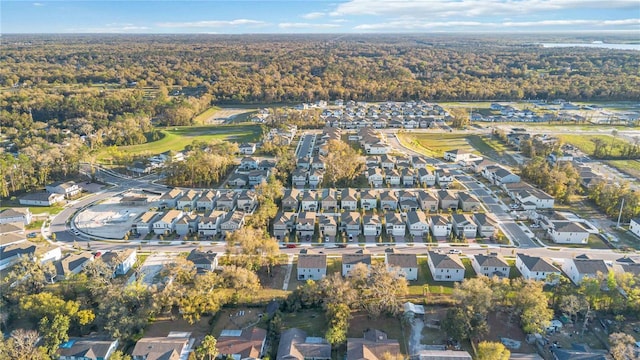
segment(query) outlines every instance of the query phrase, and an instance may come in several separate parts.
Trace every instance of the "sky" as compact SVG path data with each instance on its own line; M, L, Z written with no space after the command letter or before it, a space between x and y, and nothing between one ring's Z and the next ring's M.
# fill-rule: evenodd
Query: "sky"
M0 0L0 33L142 33L161 34L184 33L235 34L252 33L419 33L448 32L553 32L616 31L637 33L640 41L640 0L610 0L606 1L584 0L347 0L339 1L309 0L268 0L248 1L242 0L160 1L154 0L72 1L66 0L50 1Z

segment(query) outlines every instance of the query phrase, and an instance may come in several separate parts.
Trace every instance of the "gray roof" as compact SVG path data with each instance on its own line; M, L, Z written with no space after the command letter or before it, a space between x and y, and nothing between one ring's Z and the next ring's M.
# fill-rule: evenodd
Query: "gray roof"
M418 267L416 254L386 253L386 259L388 265L397 266L403 268L416 268Z
M508 263L504 259L502 256L496 253L492 253L487 255L482 254L478 254L474 256L480 267L509 267Z
M102 358L106 358L109 354L109 350L113 347L114 350L117 345L117 340L113 340L100 338L75 338L77 339L72 339L60 345L60 349L56 352L60 356L95 359Z
M300 329L292 328L293 329L288 329L281 333L276 360L285 360L294 359L298 360L311 359L331 359L331 345L322 339L322 341L308 341L307 333ZM312 338L315 340L320 338Z
M604 274L608 273L609 269L604 261L599 259L581 259L575 258L573 261L579 273L584 274L597 274L598 271Z
M353 253L343 254L342 257L342 263L343 265L348 264L355 265L353 264L364 263L370 265L371 263L371 254L367 252L369 251L364 250L360 250L359 252Z
M158 337L141 338L136 344L131 354L134 357L141 357L150 360L178 360L181 353L189 340L188 338Z
M409 224L422 223L428 224L428 222L424 213L425 212L419 211L411 211L407 212L407 221Z
M471 360L472 358L470 354L466 351L441 350L422 350L417 354L419 360Z
M526 255L527 254L518 254L517 256L522 262L530 271L541 272L555 272L560 273L559 269L552 265L551 262L544 258Z
M298 257L298 261L297 268L309 268L313 269L322 268L326 269L327 259L325 254L310 254L300 254Z
M217 253L210 251L205 252L195 249L193 249L187 257L187 260L192 262L196 265L206 265L210 266L210 265L214 264L215 260L217 256Z
M574 222L568 221L554 221L553 223L555 231L558 232L582 233L588 233L586 232L588 231L578 224Z
M429 251L429 257L431 261L435 268L448 269L459 269L464 270L465 268L463 264L458 255L443 254L438 252L433 251Z

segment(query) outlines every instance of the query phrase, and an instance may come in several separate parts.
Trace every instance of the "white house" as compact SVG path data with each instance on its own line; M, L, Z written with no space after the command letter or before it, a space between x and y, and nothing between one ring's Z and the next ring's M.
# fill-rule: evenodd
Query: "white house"
M553 265L548 259L519 253L516 257L516 267L520 272L525 280L532 280L543 281L547 283L552 283L548 280L550 275L556 275L560 276L561 274L560 270Z
M174 188L161 196L159 200L160 200L161 207L171 208L175 208L177 205L177 201L182 197L183 193L183 191L179 189L175 188Z
M377 193L373 190L368 190L364 191L361 191L360 198L361 203L361 207L366 211L372 210L377 208Z
M365 249L356 251L358 252L354 253L342 254L342 276L346 277L349 273L357 264L362 263L369 267L371 266L371 254Z
M384 177L380 168L369 168L367 171L367 176L368 182L371 186L375 187L379 187L383 185Z
M421 167L423 168L418 168L417 173L417 178L420 183L424 185L431 186L435 185L436 181L436 175L425 167Z
M229 211L222 220L220 224L220 231L223 236L230 232L233 232L243 227L245 223L245 213L241 211Z
M429 251L428 256L428 264L434 281L460 281L464 280L465 268L462 262L457 254L443 254L439 252Z
M192 249L186 259L191 262L195 265L196 269L207 271L213 271L217 268L218 264L217 253L210 250L205 252L197 249Z
M225 217L226 213L221 211L211 211L211 212L199 218L197 225L197 231L200 236L215 236L219 233L221 221Z
M637 236L640 237L640 218L634 218L636 219L631 219L630 223L629 230L630 231Z
M486 255L484 254L478 254L471 257L471 262L476 274L480 275L484 275L488 277L496 276L500 278L508 278L510 271L510 267L504 258L500 255L496 253L491 253Z
M191 209L195 208L196 202L197 197L198 199L198 192L194 190L190 190L183 194L183 196L178 199L176 203L176 208L179 209L184 209L186 208Z
M254 143L243 143L239 146L239 150L240 154L249 155L251 155L255 153L256 149L256 144Z
M528 205L535 209L549 209L554 207L554 198L550 195L541 190L537 189L530 187L532 188L523 189L515 193L515 197L516 201L522 205L526 209Z
M397 209L398 207L398 198L395 193L394 191L385 191L380 193L380 205L381 209L388 211L393 211Z
M295 213L291 212L281 212L276 215L273 225L273 236L279 241L285 239L295 227Z
M452 162L456 162L465 161L473 157L475 157L476 156L472 154L458 149L454 149L454 150L445 151L443 155L444 160L447 161Z
M65 198L63 194L52 193L42 192L37 192L35 193L28 193L20 197L19 201L21 205L34 206L51 206L58 203L63 202Z
M165 212L160 219L153 223L153 230L156 235L165 235L175 230L175 226L176 222L184 216L184 212L177 210L170 210Z
M215 201L216 197L220 194L219 193L218 191L211 190L207 190L202 193L202 194L198 199L196 202L196 208L201 211L204 210L210 210L214 209Z
M406 224L402 216L398 213L393 212L389 212L385 214L385 220L386 234L391 235L395 237L404 237L406 232Z
M341 194L341 209L345 211L356 211L358 207L358 203L357 194L356 190L351 188L344 188Z
M382 223L377 215L365 215L363 219L363 232L364 236L376 236L376 237L380 235L382 231Z
M29 208L8 208L0 212L0 224L15 223L22 223L25 225L29 225L32 220L32 214Z
M436 215L430 217L430 230L433 237L443 239L447 237L451 234L452 229L452 225L448 218L444 216Z
M58 360L92 360L96 359L105 360L109 359L118 346L118 340L105 339L101 338L74 338L60 345L60 347L57 351Z
M468 214L462 214L454 213L452 216L452 224L454 233L457 237L464 238L475 238L477 233L477 226L472 217Z
M593 278L597 277L598 273L601 273L607 275L610 270L604 261L600 259L591 259L586 256L580 256L573 259L565 259L562 268L563 272L569 277L574 284L579 285L585 277Z
M136 219L132 225L132 229L138 234L145 235L151 232L153 223L155 222L157 218L160 213L155 211L147 211L142 214Z
M391 252L387 252L385 255L385 263L388 269L394 267L399 269L400 273L404 276L406 280L410 281L417 280L418 276L418 267L417 258L416 254L399 253Z
M113 277L126 274L132 269L134 265L137 260L137 251L134 249L128 249L120 251L110 251L105 253L101 255L102 261L106 264L110 265L110 267L114 269Z
M75 182L71 181L65 182L56 182L45 186L46 191L50 193L54 193L61 194L68 198L79 194L82 190Z
M496 231L497 225L497 220L490 214L478 213L473 214L473 219L477 227L477 235L480 237L490 237L494 235Z
M242 159L241 160L240 164L239 169L244 170L254 170L258 169L259 165L259 161L256 159L252 157L247 156Z
M316 214L315 212L302 212L298 214L296 227L296 231L300 239L310 240L312 236L313 236L315 232Z
M297 269L297 280L320 280L326 276L326 271L327 261L326 254L320 254L302 253L298 256Z
M175 228L176 234L182 236L197 232L197 228L199 217L197 214L187 213L175 223Z
M550 221L550 226L547 230L551 238L555 243L572 244L584 244L588 243L589 233L587 230L578 223L570 221Z
M424 212L419 210L417 211L411 211L407 212L407 226L408 224L410 234L417 237L422 237L426 235L429 230L429 223Z

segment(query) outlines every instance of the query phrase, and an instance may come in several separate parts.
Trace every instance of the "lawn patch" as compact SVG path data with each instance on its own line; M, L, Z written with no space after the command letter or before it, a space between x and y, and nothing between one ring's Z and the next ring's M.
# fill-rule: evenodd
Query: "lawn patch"
M285 328L298 328L304 330L308 336L320 337L324 337L328 326L325 314L321 309L306 309L290 313L282 313L282 322Z

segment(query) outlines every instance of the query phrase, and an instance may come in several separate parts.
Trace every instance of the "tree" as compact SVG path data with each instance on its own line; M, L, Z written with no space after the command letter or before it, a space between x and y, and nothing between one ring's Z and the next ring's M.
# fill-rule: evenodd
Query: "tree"
M634 359L635 353L635 341L634 337L628 334L622 333L612 333L609 337L609 341L611 345L610 352L615 360L627 360Z
M450 108L449 113L452 118L452 125L454 128L461 129L465 128L469 125L470 121L470 116L468 110L463 108Z
M527 281L521 289L518 289L515 301L515 309L520 315L522 328L527 334L539 333L543 333L550 323L553 318L553 311L548 308L548 298L543 289L544 282L538 281Z
M53 356L61 344L69 339L68 334L71 319L68 315L56 314L51 321L48 317L43 317L39 324L39 330L41 334L43 334L43 346L49 355Z
M476 359L479 360L509 360L511 352L501 343L483 341L478 344L478 347Z
M258 229L246 226L228 235L226 241L226 245L227 253L235 255L233 260L236 266L244 267L255 271L260 265L267 265L269 272L271 267L275 262L280 252L278 243L275 239L262 229Z
M121 350L115 350L109 359L112 360L131 360L131 356L122 352Z
M13 359L36 360L44 360L49 359L49 357L44 349L37 346L40 336L37 331L31 330L18 329L11 332L10 336L8 339L0 341L0 359L6 360Z
M220 275L226 288L233 289L236 294L241 290L242 290L248 294L251 294L260 289L260 282L258 276L253 271L243 268L235 266L225 266Z
M196 350L196 355L197 353L199 359L205 359L205 355L208 360L212 360L216 358L219 354L218 350L216 346L218 341L211 335L206 335L202 341L200 345Z
M325 173L324 178L326 183L334 187L338 184L342 185L346 185L354 180L364 170L365 164L364 160L360 154L348 144L340 140L333 139L328 141L328 155L324 158L325 166Z

